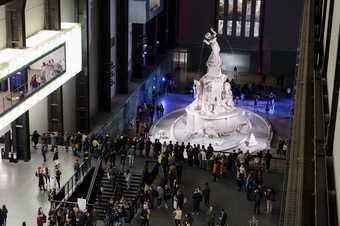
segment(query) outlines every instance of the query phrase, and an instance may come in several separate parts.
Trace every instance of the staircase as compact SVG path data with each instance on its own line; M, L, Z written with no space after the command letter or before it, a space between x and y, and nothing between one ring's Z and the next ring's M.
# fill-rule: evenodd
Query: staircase
M102 197L101 201L100 199L99 201L97 196L96 199L95 204L95 208L97 212L98 219L102 219L101 220L105 219L105 213L107 205L110 199L112 198L115 200L120 199L119 194L115 194L113 188L114 190L114 187L109 179L105 173L100 180L100 182L103 188ZM121 186L122 190L123 197L129 202L133 202L138 196L140 188L142 184L142 175L137 173L132 173L131 177L130 188L131 189L127 190L127 186L124 175L119 175L116 181Z
M126 178L122 175L121 174L118 178L118 181L122 187L123 192L122 192L124 199L128 201L129 202L133 202L137 197L139 193L141 185L142 185L142 174L132 173L131 177L130 188L131 189L127 190L127 185L125 179Z
M106 174L104 174L100 180L100 184L102 185L103 189L102 195L102 199L100 200L99 201L97 196L96 198L95 205L96 212L97 210L97 215L99 219L104 219L105 217L105 212L107 205L107 204L112 197L114 197L114 194L113 185L110 180L109 181Z

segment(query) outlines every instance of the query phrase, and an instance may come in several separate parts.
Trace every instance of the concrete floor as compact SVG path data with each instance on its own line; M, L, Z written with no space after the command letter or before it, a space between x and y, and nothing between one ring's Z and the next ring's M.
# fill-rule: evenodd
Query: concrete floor
M43 164L42 157L39 150L32 150L32 160L29 162L10 163L0 159L0 205L6 204L9 210L8 219L8 226L14 226L21 225L24 220L30 226L36 225L36 212L39 207L43 207L46 212L49 208L49 203L47 199L47 192L40 192L38 188L38 180L35 176L35 172L38 166ZM245 193L237 191L234 176L228 175L216 183L213 183L210 173L202 170L189 167L185 167L184 171L183 190L189 201L186 209L191 210L191 196L194 185L202 185L206 182L210 182L212 190L212 204L219 209L224 207L229 215L229 226L246 226L249 218L253 212L253 203L246 200ZM268 216L264 214L259 216L259 225L263 226L278 225L280 201L282 185L283 174L281 170L274 170L265 175L265 184L273 186L278 193L277 200L274 204L274 209L272 214ZM262 114L270 120L279 136L287 137L290 129L290 113L291 103L287 99L277 103L276 111L272 114L265 114L258 109L259 113ZM192 101L191 95L169 94L160 99L165 109L165 113L184 107ZM71 152L60 150L59 157L62 164L62 185L70 178L73 173L73 163L75 159ZM171 211L160 209L152 211L151 225L157 226L159 225L166 226L174 224ZM201 215L194 217L194 226L206 225L206 208L204 207ZM53 163L51 159L53 154L49 153L47 165L51 171ZM251 102L242 105L241 107L252 108ZM139 225L138 219L132 225Z

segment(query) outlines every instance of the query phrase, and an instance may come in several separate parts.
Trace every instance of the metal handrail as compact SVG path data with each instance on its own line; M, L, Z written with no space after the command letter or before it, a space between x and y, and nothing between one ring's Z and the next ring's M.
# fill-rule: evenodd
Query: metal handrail
M82 182L85 177L91 169L92 167L92 161L90 160L86 161L88 162L83 162L80 167L79 174L79 178L77 178L77 172L75 172L72 176L66 183L59 191L54 198L53 202L54 201L63 202L67 201L67 199L71 197L73 193L76 189ZM60 204L55 207L57 209L59 208L61 204ZM52 200L51 203L52 205Z
M102 157L101 155L97 161L94 173L92 177L91 184L90 184L86 198L86 201L89 202L91 197L92 191L95 184L96 180L99 170L102 166Z

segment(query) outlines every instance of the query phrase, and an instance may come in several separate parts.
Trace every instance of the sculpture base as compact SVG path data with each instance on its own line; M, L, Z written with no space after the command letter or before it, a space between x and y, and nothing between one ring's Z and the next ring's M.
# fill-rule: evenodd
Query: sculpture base
M270 124L262 117L256 113L238 108L235 108L234 110L218 117L202 117L198 115L193 111L187 111L187 109L181 109L173 112L160 119L150 130L150 136L152 140L158 139L162 142L164 141L168 142L172 139L172 142L198 144L207 146L211 143L216 151L230 151L237 149L253 152L266 149L270 147L270 143L272 136L272 132ZM252 132L256 138L256 145L250 147L248 145Z

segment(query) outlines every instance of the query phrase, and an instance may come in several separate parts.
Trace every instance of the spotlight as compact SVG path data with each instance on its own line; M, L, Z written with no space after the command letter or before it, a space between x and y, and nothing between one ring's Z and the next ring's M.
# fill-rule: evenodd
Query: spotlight
M162 82L165 82L166 80L167 79L163 76L161 79Z
M160 42L158 41L156 41L156 44L160 44Z

